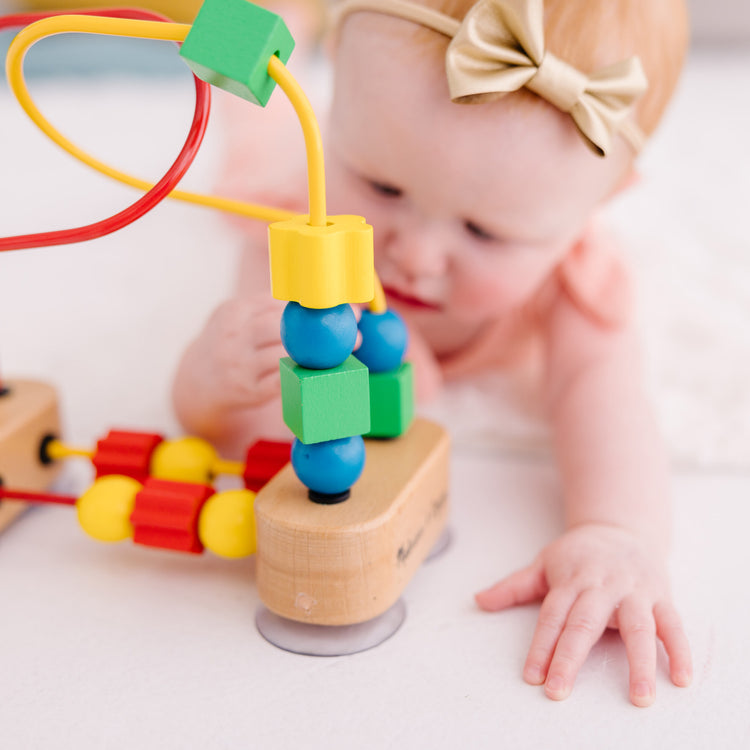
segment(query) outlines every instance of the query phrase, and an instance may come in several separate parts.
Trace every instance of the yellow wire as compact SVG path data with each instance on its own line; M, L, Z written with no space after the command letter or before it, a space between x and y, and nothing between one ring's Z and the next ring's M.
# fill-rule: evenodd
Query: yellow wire
M272 56L268 65L268 72L288 97L294 108L303 130L308 162L308 188L310 199L310 225L322 227L327 224L324 161L322 139L314 111L305 93L277 56ZM375 295L368 308L374 313L384 313L387 309L385 294L380 280L374 270Z
M310 209L310 226L323 227L327 225L325 190L325 176L322 139L316 118L310 102L302 89L277 56L270 57L268 65L268 73L286 94L295 109L303 131L307 154Z
M227 459L218 458L211 464L211 473L215 475L221 474L225 474L242 476L244 472L245 468L244 464L240 462L225 460Z
M387 302L382 284L376 272L374 272L374 278L375 296L368 306L370 311L377 314L381 314L387 312Z
M71 447L59 440L55 439L46 444L46 449L47 455L54 460L58 460L76 456L85 457L90 459L94 456L94 451L79 448Z
M96 451L70 446L58 439L50 440L46 445L46 451L48 456L53 460L59 460L74 457L83 457L92 460ZM243 463L219 458L212 463L211 470L212 474L221 474L242 475L245 467Z
M25 56L31 46L42 39L52 35L70 32L133 37L178 42L184 41L192 26L183 24L75 15L63 15L43 19L24 28L12 41L6 57L6 75L10 88L31 120L49 138L64 150L93 169L113 179L143 191L150 190L153 184L122 172L93 157L66 138L45 118L32 99L23 75L23 64ZM327 225L324 159L321 134L312 106L301 87L279 58L274 55L269 60L268 73L288 97L300 121L306 146L310 213L309 223L313 226L323 227ZM271 223L292 218L295 214L289 211L220 197L175 190L168 197ZM372 312L383 312L388 308L381 283L375 273L375 296L370 305Z
M25 28L15 37L8 50L6 61L6 74L10 88L29 117L40 130L65 151L95 170L115 180L142 191L150 190L153 184L115 169L85 152L60 133L44 116L34 102L27 88L23 74L23 62L28 49L35 43L48 36L56 34L72 32L129 36L178 42L184 39L191 27L185 24L179 24L86 16L66 15L43 19ZM172 198L260 220L268 223L291 219L295 214L289 211L215 196L208 196L175 189L169 196Z

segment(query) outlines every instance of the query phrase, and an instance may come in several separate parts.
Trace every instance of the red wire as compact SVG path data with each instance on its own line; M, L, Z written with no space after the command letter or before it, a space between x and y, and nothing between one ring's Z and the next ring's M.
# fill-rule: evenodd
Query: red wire
M9 488L5 488L0 484L0 499L15 500L37 503L50 503L76 506L77 498L72 496L67 496L49 493L43 493L31 492Z
M0 251L57 245L84 241L98 238L123 228L143 216L165 198L178 184L196 157L206 130L210 108L210 86L195 76L196 102L193 120L186 140L175 161L161 179L137 201L122 211L102 221L72 229L0 238ZM93 10L74 12L81 15L92 15L143 20L170 21L166 17L146 10L128 9L108 9L99 11ZM25 25L50 16L72 14L72 10L60 12L16 14L0 18L0 30L12 26Z
M11 14L0 17L0 30L10 28L26 26L44 18L62 15L90 15L94 16L122 18L134 20L150 20L166 22L173 22L167 16L143 9L122 7L116 8L69 10Z

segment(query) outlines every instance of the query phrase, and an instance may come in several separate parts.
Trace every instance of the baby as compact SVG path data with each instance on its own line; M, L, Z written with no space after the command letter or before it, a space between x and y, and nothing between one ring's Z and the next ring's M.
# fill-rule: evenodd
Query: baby
M476 595L480 608L492 611L542 600L538 621L522 675L555 700L568 697L583 661L607 627L620 629L630 666L630 700L640 707L654 702L658 637L667 651L673 684L688 686L692 669L688 642L670 596L666 565L670 528L668 467L653 417L641 385L627 274L595 219L598 210L634 180L634 158L644 138L654 130L677 82L688 39L684 0L523 0L348 0L340 5L333 46L335 77L326 151L329 212L362 214L375 229L375 264L391 306L408 322L419 399L434 397L444 382L486 370L514 366L532 352L542 352L543 394L564 489L565 533L539 553L531 564ZM256 436L273 434L280 426L278 359L285 354L278 337L282 304L270 298L266 246L261 240L245 251L234 296L219 307L183 358L175 385L175 406L186 428L212 439L225 453L236 453ZM271 196L268 201L295 206L297 195Z

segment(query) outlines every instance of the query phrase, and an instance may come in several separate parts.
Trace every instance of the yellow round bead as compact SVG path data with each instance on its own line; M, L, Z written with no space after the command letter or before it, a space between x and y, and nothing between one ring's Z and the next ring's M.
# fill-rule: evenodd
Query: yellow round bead
M212 468L216 460L217 456L215 449L206 441L196 437L189 436L173 440L163 441L154 450L150 464L150 472L153 477L162 479L203 484L210 484L213 478Z
M205 547L217 555L228 558L239 558L248 556L256 552L256 525L254 513L255 493L244 488L216 493L207 500L200 514L198 525L199 538Z
M133 534L133 528L130 519L135 503L135 497L142 488L141 484L132 478L119 475L108 475L96 480L90 488L80 496L76 504L78 520L84 531L96 540L107 542L115 542L131 538Z

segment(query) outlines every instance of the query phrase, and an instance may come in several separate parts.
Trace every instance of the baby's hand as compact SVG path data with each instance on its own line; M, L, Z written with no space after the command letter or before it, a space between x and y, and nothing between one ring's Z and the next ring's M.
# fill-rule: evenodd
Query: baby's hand
M278 396L280 392L279 361L286 353L280 339L280 321L284 304L266 295L258 295L245 299L231 299L221 304L212 314L195 346L200 349L201 372L204 388L211 391L223 407L237 409L257 407Z
M618 628L625 644L630 670L630 699L636 706L649 706L655 698L656 637L663 641L670 663L670 676L676 686L688 686L692 675L690 650L682 625L670 597L664 561L630 531L614 526L592 523L573 528L543 550L532 564L475 596L481 609L494 611L543 599L536 628L523 672L524 678L529 684L544 685L547 696L558 701L570 695L578 671L589 652L607 627Z

